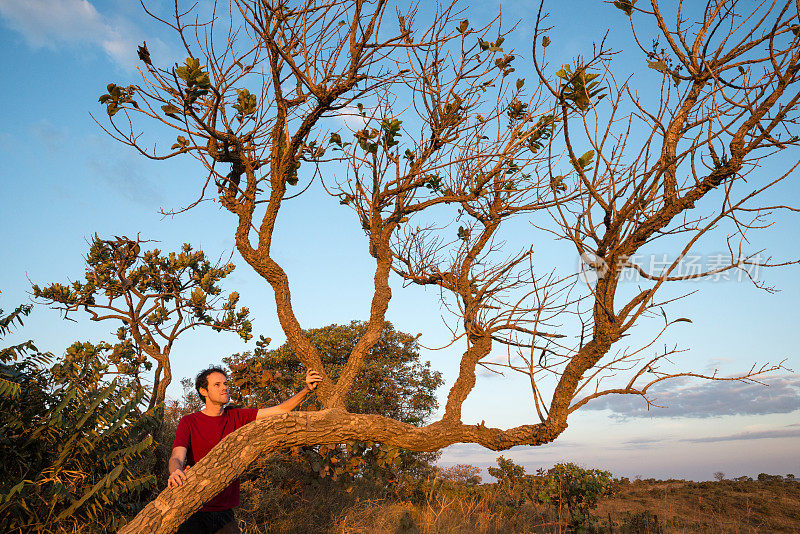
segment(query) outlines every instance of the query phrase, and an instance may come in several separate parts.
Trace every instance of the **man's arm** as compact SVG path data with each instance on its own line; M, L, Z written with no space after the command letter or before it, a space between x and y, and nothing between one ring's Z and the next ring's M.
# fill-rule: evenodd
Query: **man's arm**
M186 480L184 469L187 453L187 448L179 446L173 448L168 464L168 469L170 473L168 481L168 487L172 488L182 485Z
M261 419L268 416L290 412L300 404L303 399L309 392L314 390L322 379L321 375L317 371L308 370L305 379L306 385L303 389L285 401L273 407L259 409L255 419Z

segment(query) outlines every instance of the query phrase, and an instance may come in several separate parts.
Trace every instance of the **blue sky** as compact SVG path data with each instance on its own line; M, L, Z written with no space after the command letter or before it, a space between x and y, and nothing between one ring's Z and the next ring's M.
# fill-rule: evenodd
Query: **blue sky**
M97 99L108 83L137 83L135 47L145 39L154 58L179 59L173 37L143 13L137 3L71 0L0 0L0 43L4 51L0 72L0 177L4 193L0 199L0 245L4 257L0 273L0 306L6 310L29 300L30 284L79 278L90 236L137 235L157 241L161 250L174 250L186 241L213 257L227 257L233 248L233 219L215 203L205 203L183 215L165 218L158 211L183 207L194 199L202 172L191 160L154 164L110 140L92 120L90 112L103 121L105 114ZM784 370L767 380L770 386L692 382L675 383L658 393L667 408L644 411L640 400L599 402L571 418L569 428L556 443L539 448L518 447L504 453L532 470L563 460L608 469L617 475L709 479L716 470L732 476L800 472L800 375ZM669 308L671 317L690 317L693 323L676 325L665 342L690 350L677 357L679 367L703 371L718 368L723 374L746 370L755 362L787 360L786 366L797 371L798 267L791 267L760 274L781 291L771 295L741 281L699 282L688 287L700 291ZM346 210L328 210L329 198L313 189L288 209L280 223L276 245L277 255L291 277L297 314L306 328L346 322L367 316L372 273L363 235ZM591 50L591 43L609 29L611 44L622 43L627 23L618 11L596 0L558 3L569 8L553 14L554 36L550 51L555 62ZM464 407L464 421L507 427L537 420L524 379L483 375ZM388 317L400 331L423 334L420 342L433 348L447 340L436 292L401 288L397 281ZM3 341L33 337L41 348L58 354L74 341L110 339L115 325L63 321L57 312L38 305L20 333ZM188 376L231 353L254 348L233 335L195 332L177 344L174 353L174 377ZM255 317L255 331L282 342L269 287L234 255L237 270L226 280L226 289L239 291ZM521 16L517 34L506 43L528 57L535 4L521 1L503 1L504 23ZM774 228L758 237L775 257L790 258L798 252L790 237L798 227L796 218L778 215ZM466 444L446 449L441 463L492 464L499 454ZM422 352L447 379L442 396L455 377L460 348ZM501 5L489 1L466 14L476 20L496 12ZM797 203L798 185L790 183L775 193ZM619 68L637 71L632 55L620 54ZM593 21L596 27L575 26L575 12ZM168 8L167 1L150 2L156 10ZM721 252L718 245L702 251L706 254ZM567 257L563 262L577 266L577 258ZM798 160L796 149L786 158ZM558 249L544 243L545 252Z

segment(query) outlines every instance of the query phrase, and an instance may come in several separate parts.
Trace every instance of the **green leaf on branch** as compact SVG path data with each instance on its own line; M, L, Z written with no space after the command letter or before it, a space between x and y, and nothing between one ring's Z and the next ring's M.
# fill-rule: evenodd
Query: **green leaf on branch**
M403 122L397 119L382 119L381 128L384 133L383 140L386 148L390 148L397 145L396 137L400 136L400 129Z
M237 89L237 102L231 106L238 112L237 118L240 122L244 121L245 117L250 117L254 115L257 109L257 103L256 96L252 94L246 89Z
M167 104L161 106L162 111L168 116L174 118L179 119L178 114L182 113L182 110L172 104Z
M614 0L613 5L624 12L628 17L632 16L633 11L636 0Z
M211 84L208 73L204 69L205 66L201 66L197 58L188 57L184 65L175 67L175 75L186 83L185 102L190 105L198 98L208 94Z
M602 93L603 89L597 79L601 76L596 73L591 73L587 71L587 67L576 63L574 70L569 64L564 64L561 70L556 71L555 75L565 81L562 91L563 99L571 104L583 113L591 107L593 99L600 100L606 96Z
M132 98L136 90L135 86L131 85L124 87L112 83L107 86L108 93L100 96L98 100L101 104L107 105L107 113L111 118L121 109L123 109L122 104L129 104L138 109L138 103Z
M377 129L365 129L354 132L354 136L358 141L359 147L366 152L375 154L377 153L378 143L370 141L378 137L379 133Z
M428 175L428 180L425 184L425 187L432 191L437 192L441 190L443 184L441 178L437 175Z
M551 39L547 36L543 36L542 41L542 45L544 48L548 47L551 43Z
M506 109L509 120L513 122L520 120L524 118L526 114L528 109L528 105L515 98L508 105Z
M575 166L577 171L585 171L592 170L590 166L593 160L595 153L593 150L590 150L577 159L577 166Z
M179 149L183 148L188 147L190 143L187 139L182 136L178 136L177 138L177 142L176 143L172 145L171 149Z
M500 58L495 59L495 66L503 71L503 76L505 76L516 70L510 67L511 63L514 61L515 57L513 54L507 54ZM501 51L503 49L498 49Z
M147 48L146 41L144 41L142 45L138 47L137 52L139 59L148 65L152 65L149 51Z
M554 123L554 115L545 115L540 118L527 134L528 136L526 141L529 149L534 154L537 152L543 147L545 142L551 137Z
M189 57L186 60L184 65L175 67L175 72L178 77L185 81L188 87L198 87L206 89L210 88L210 80L207 72L203 70L205 66L201 66L197 58Z
M505 39L500 36L496 42L483 41L485 40L478 38L478 43L481 51L500 52L504 52L501 46Z
M290 170L289 175L286 180L289 185L296 186L299 180L298 177L298 171L301 165L299 161L293 163Z
M567 191L567 187L564 183L564 176L559 175L551 178L550 183L550 187L555 193Z
M519 172L520 168L515 162L515 161L511 160L505 172L505 174L514 174L517 172Z

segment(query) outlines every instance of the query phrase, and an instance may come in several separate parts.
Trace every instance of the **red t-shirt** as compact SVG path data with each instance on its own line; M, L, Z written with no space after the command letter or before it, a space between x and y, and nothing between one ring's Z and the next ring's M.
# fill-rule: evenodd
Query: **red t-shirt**
M225 409L222 415L214 417L197 412L184 416L179 422L173 447L187 447L186 466L192 466L201 459L217 444L227 435L244 425L256 419L258 409ZM240 483L237 479L203 506L200 511L221 511L230 509L239 505L240 499Z

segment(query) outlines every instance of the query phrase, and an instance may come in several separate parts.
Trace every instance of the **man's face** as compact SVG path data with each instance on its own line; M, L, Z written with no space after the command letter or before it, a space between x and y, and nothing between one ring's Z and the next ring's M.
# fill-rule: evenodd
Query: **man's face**
M208 388L200 388L200 392L206 397L206 404L214 404L225 405L229 400L227 385L227 380L224 374L218 372L214 372L207 376L208 384Z

